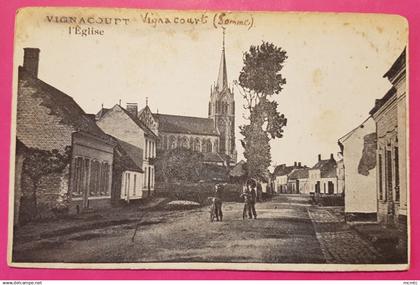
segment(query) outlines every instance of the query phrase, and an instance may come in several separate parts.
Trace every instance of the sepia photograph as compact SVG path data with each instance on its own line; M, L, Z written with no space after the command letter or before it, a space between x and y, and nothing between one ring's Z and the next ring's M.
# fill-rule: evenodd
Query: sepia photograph
M408 25L406 19L397 15L340 13L187 11L96 8L38 8L18 9L15 23L13 101L9 217L9 265L13 267L40 268L223 269L232 270L355 271L408 270L410 263L408 84Z

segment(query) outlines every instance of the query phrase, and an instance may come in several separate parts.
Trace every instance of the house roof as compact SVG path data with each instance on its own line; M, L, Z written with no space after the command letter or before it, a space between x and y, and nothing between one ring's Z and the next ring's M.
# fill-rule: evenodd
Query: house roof
M110 109L108 108L103 108L103 107L96 113L95 118L97 120L103 117Z
M125 169L143 173L143 150L131 144L121 140L114 138L116 139L118 143L117 148L120 154L120 159L122 163L123 167L127 168Z
M19 79L23 79L27 80L31 87L36 89L34 92L33 96L41 100L41 105L51 110L49 114L61 118L60 123L72 126L77 131L82 131L106 141L110 141L110 137L106 134L97 126L74 100L73 98L61 91L38 78L34 77L21 66L19 66ZM29 146L31 146L31 142L22 142Z
M308 178L309 176L309 168L303 168L299 169L294 169L289 175L289 179L301 179Z
M318 169L320 170L321 178L329 178L336 177L337 175L336 170L337 164L335 160L333 159L328 159L324 160L321 160L316 163L311 169Z
M276 167L275 168L273 172L273 176L282 176L287 175L295 169L295 166L287 166L284 164L283 164Z
M369 114L372 115L376 113L384 104L394 96L395 96L397 91L396 91L395 87L391 87L387 93L380 99L377 99L376 98L374 107L370 110Z
M163 114L156 114L155 112L154 116L158 119L159 125L159 132L178 133L188 134L209 135L215 136L219 135L217 130L212 119L208 118L193 117Z
M99 119L100 119L108 113L110 112L110 110L118 106L126 115L132 119L132 121L144 131L146 136L157 138L157 135L151 130L137 117L133 115L120 105L115 105L113 108L109 109L105 108L101 108L101 110L96 114L96 118Z
M343 143L353 135L355 131L359 129L359 128L363 128L366 123L370 118L371 120L371 116L367 117L362 123L347 133L338 139L339 144L340 143Z
M388 78L388 80L392 81L395 76L399 74L399 72L405 69L406 65L406 48L404 48L404 49L400 55L396 60L391 67L383 76L384 78Z
M230 170L229 175L233 177L242 177L246 175L247 174L246 167L246 162L243 160L241 160Z

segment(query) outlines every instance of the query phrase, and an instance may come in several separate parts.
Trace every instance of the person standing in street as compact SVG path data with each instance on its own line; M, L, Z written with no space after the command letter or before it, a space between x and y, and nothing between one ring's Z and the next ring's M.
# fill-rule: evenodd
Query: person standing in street
M240 196L244 201L243 215L243 219L245 219L247 215L251 220L252 216L250 210L250 203L251 195L248 187L250 187L247 185L244 190L242 194Z
M215 206L215 213L216 219L217 221L221 221L223 220L222 203L223 185L221 184L217 184L215 187L215 202L214 200Z
M255 207L255 205L257 197L256 188L256 184L255 180L250 180L253 182L249 184L251 188L250 193L249 210L250 219L253 216L254 219L257 219L257 215Z

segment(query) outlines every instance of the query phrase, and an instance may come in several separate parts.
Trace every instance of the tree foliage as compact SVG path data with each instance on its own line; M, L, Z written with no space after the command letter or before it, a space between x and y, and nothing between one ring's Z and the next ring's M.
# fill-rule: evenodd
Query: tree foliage
M244 65L240 73L238 83L239 89L246 103L243 108L249 112L247 118L249 123L240 127L241 133L244 137L242 144L244 148L244 155L247 160L248 170L249 177L264 180L268 173L268 168L271 164L270 139L283 138L283 129L287 123L285 116L278 111L278 103L272 97L280 93L286 83L286 79L282 76L281 71L287 58L286 52L280 47L278 47L271 43L264 42L258 46L251 46L249 51L245 52L243 59Z
M67 146L63 153L62 153L55 149L50 151L33 148L28 149L26 152L25 158L23 163L23 167L22 171L29 177L32 182L32 196L34 208L34 218L36 218L38 211L37 206L37 192L41 179L46 176L53 173L60 173L69 165L71 158L71 147Z
M160 151L157 155L157 159L155 163L156 171L156 178L160 180L165 182L180 181L198 181L201 174L201 170L203 166L203 154L186 148L176 148L170 150L164 151Z

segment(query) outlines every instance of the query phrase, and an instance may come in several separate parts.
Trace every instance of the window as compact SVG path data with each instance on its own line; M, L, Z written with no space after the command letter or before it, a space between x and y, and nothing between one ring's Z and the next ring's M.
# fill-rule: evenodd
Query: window
M72 173L73 179L73 192L72 190L73 196L81 196L82 194L83 173L83 158L79 157L77 157L73 159L74 167L74 172Z
M143 179L143 183L144 181L143 186L145 188L147 184L146 185L147 179L146 178L148 173L148 169L146 166L144 169L144 175L145 179Z
M163 149L167 149L168 147L167 136L163 136Z
M90 183L90 196L94 196L99 195L98 191L100 178L99 177L99 162L97 161L93 161L91 164Z
M383 194L383 177L382 160L382 155L380 154L378 155L378 159L379 177L379 196L380 200L382 200L384 199Z
M124 195L127 196L128 196L128 173L125 173L124 178Z
M332 181L328 181L328 194L334 194L334 183Z
M386 153L386 170L385 168L386 174L386 185L385 200L389 200L388 199L392 200L392 197L389 197L390 193L392 196L392 185L393 181L392 172L392 154L390 150L387 150Z
M199 152L200 150L200 139L198 138L197 137L194 141L194 151L195 151Z
M396 201L400 201L400 186L399 167L399 151L398 147L395 147L394 150L394 156L395 174L395 199Z
M127 195L129 198L130 194L130 173L127 173L127 185L126 183L127 189Z
M136 191L137 183L136 185L137 181L137 176L135 173L134 175L133 190L133 196L136 196Z
M147 157L148 151L148 142L149 141L145 140L145 156L144 154L145 159L149 158Z

